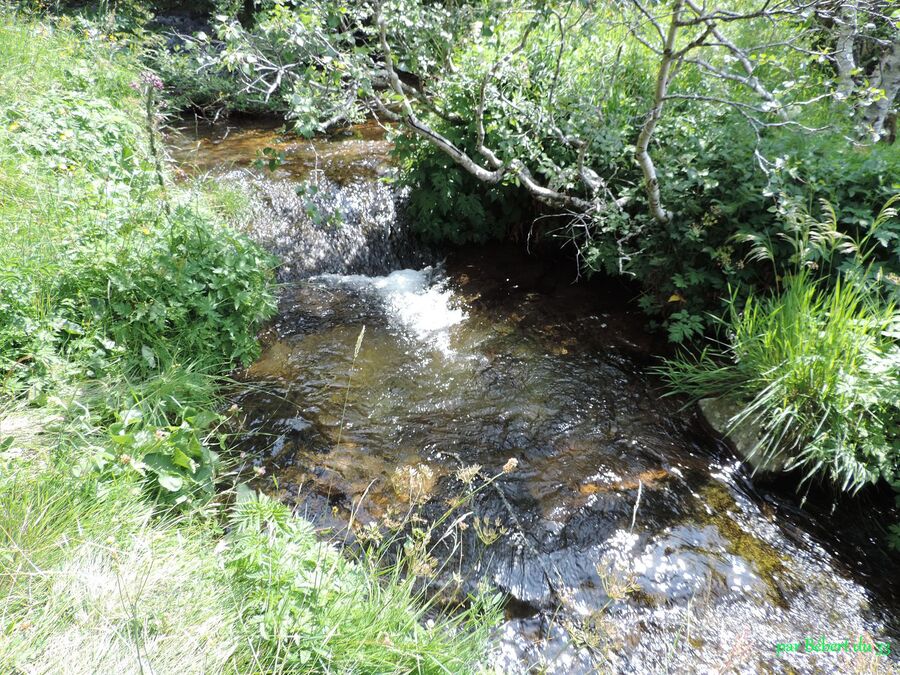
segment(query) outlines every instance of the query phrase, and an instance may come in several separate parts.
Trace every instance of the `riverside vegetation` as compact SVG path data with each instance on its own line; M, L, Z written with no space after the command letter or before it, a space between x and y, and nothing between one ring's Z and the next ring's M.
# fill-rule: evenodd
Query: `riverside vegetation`
M65 663L69 672L343 672L365 662L370 672L442 672L467 670L483 655L486 631L496 618L496 602L478 598L448 619L435 613L414 582L373 555L347 559L286 507L244 489L228 491L228 420L216 396L225 375L257 354L255 331L274 311L273 259L232 227L241 199L202 182L173 182L168 169L154 153L156 78L141 70L135 55L84 24L25 22L0 15L0 207L2 211L0 323L0 603L0 671L45 672Z
M152 13L142 3L124 2L101 15L103 29L81 18L67 27L4 21L0 143L4 222L0 344L7 407L2 433L4 503L3 544L8 624L0 654L16 663L39 662L59 649L89 657L82 620L102 626L111 646L102 658L144 661L154 649L194 668L337 668L363 653L384 669L461 668L478 660L494 610L477 602L448 624L422 627L427 605L413 585L365 560L347 563L277 504L244 494L236 506L214 485L231 423L215 404L222 375L255 355L254 329L273 311L272 259L226 225L239 222L240 197L219 187L187 183L175 186L150 149L158 79L140 76L139 58L158 72L181 107L279 112L305 136L372 114L394 122L399 181L410 189L409 211L423 238L458 243L500 238L553 240L570 249L580 272L630 276L640 284L639 305L682 351L659 369L673 391L695 398L729 396L736 407L731 426L753 425L760 433L755 452L783 459L802 485L818 479L850 492L880 481L900 487L900 252L896 197L900 158L894 143L900 50L895 6L881 2L751 3L531 3L447 3L263 1L252 5L223 1L203 5L206 29L175 41L147 32ZM355 642L356 629L370 620L365 602L338 628L323 617L344 602L315 584L310 615L282 571L323 564L358 594L383 598L393 617L377 645ZM170 616L139 602L152 587L185 611ZM90 582L108 589L109 617L77 590ZM132 573L150 558L167 562L144 577ZM324 637L341 635L327 654L313 647ZM42 603L51 596L82 605ZM203 665L189 650L219 661Z
M181 49L159 53L158 67L180 79L183 96L201 106L215 103L192 73L215 73L220 78L219 105L272 107L285 113L305 136L368 114L397 123L395 152L412 219L423 238L458 243L500 238L555 240L573 252L580 272L630 276L641 284L638 304L673 343L699 348L711 337L713 346L693 357L688 349L662 369L673 389L695 398L734 395L731 429L752 424L761 429L761 441L751 450L799 470L798 484L820 479L846 491L881 481L900 486L900 366L896 345L900 280L900 228L896 208L900 155L894 142L900 74L900 38L896 5L874 1L793 3L735 2L607 3L539 2L438 4L400 0L376 3L260 2L251 17L222 2L211 16L213 31L186 37Z

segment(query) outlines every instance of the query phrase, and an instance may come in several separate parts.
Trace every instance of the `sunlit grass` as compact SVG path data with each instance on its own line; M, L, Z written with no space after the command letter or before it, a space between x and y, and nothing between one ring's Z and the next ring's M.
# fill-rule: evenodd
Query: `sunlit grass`
M59 672L61 668L70 673L129 672L188 673L221 672L230 662L239 644L237 613L225 576L213 552L213 530L182 521L155 518L153 506L141 497L140 488L134 483L99 484L75 480L57 469L39 451L31 450L25 456L3 457L0 494L0 672Z
M434 606L415 577L404 572L412 562L407 556L390 565L381 546L348 559L281 503L242 490L230 512L228 534L221 532L217 521L194 514L161 513L145 499L137 481L106 482L74 477L59 468L39 443L20 447L18 440L0 456L0 672L54 672L63 662L68 673L169 673L256 672L279 673L351 672L364 663L366 672L393 673L469 672L483 656L489 631L498 618L498 598L483 596L447 616Z
M896 307L850 281L839 281L829 288L804 270L786 279L779 295L730 302L728 315L722 322L726 343L720 347L705 350L695 359L686 356L668 361L661 372L673 390L696 399L725 396L734 401L739 412L731 419L731 429L750 424L759 430L759 441L751 451L767 459L782 457L789 467L801 467L807 480L815 475L825 475L845 490L854 490L883 476L889 477L897 460L900 350L894 340L900 321Z

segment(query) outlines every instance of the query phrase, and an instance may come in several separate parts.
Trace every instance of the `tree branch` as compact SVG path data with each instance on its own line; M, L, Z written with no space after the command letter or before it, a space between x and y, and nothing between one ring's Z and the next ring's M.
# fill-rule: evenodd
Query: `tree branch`
M652 214L657 221L665 223L671 219L671 213L662 207L658 176L655 165L649 153L649 144L661 116L668 88L670 73L676 57L675 46L680 23L679 18L685 0L675 0L669 26L667 31L657 75L653 106L647 115L643 124L636 143L636 160L643 172L649 206Z

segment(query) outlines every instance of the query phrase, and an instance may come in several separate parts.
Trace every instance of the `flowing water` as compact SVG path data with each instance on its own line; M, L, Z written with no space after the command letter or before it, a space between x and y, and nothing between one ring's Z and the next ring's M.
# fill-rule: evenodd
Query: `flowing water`
M612 282L574 284L571 264L549 256L537 260L511 248L485 247L451 251L443 262L415 243L401 219L402 199L382 183L389 146L372 123L314 143L282 137L274 126L257 122L233 127L188 127L172 139L173 154L185 170L209 172L251 194L250 234L283 257L280 278L285 282L278 318L262 335L263 354L241 377L245 385L235 399L247 418L242 451L266 473L259 485L289 502L325 531L342 532L353 510L357 523L385 523L413 506L427 520L443 515L479 466L478 477L499 476L453 514L466 519L436 546L431 582L450 601L487 584L510 597L491 663L503 672L891 672L900 663L892 647L898 647L898 560L885 550L876 517L900 519L877 495L840 503L833 514L822 495L800 509L792 492L756 486L736 458L679 402L659 397L659 385L646 371L664 347L627 303L634 291ZM870 643L870 651L775 653L778 644L806 641ZM252 161L263 146L283 151L286 162L271 174L252 169Z

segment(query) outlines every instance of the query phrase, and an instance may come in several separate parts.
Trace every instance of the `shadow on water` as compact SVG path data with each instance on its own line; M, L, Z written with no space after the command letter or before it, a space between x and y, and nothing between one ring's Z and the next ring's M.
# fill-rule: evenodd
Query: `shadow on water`
M268 128L253 127L224 134L221 129L200 133L195 162L257 195L250 234L285 258L279 318L262 334L262 357L241 375L246 387L236 398L247 420L242 450L267 469L260 485L290 503L324 530L342 531L354 506L360 523L378 522L409 506L406 477L419 476L423 517L437 518L463 487L458 469L479 465L483 474L501 476L468 505L470 527L460 528L435 553L448 562L431 582L452 602L486 582L510 597L493 662L507 672L707 672L830 672L890 668L897 659L859 652L775 654L775 644L814 638L896 640L898 559L887 552L874 530L855 521L856 502L844 501L832 515L825 493L812 495L802 510L792 492L751 479L728 449L708 435L691 410L663 397L645 368L668 347L647 331L630 301L634 290L612 281L574 284L571 264L497 246L454 250L440 266L416 245L397 216L398 198L371 178L383 174L387 146L368 126L314 145L314 154L295 147L296 165L283 175L263 176L246 169L257 148L276 141L289 150L294 142ZM295 190L310 178L309 157L329 157L334 169L318 211L338 215L339 226L329 231L329 218L314 220ZM885 518L900 516L876 500ZM501 469L512 457L518 466L507 474ZM362 327L366 328L358 356L353 356Z

